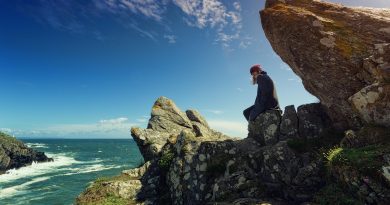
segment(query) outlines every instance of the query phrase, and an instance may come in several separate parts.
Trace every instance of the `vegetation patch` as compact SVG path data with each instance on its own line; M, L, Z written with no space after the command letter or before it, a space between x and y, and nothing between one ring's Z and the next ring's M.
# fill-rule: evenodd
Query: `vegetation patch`
M170 150L166 152L161 153L163 154L162 155L158 161L158 164L160 168L164 170L168 170L172 162L174 157L174 153Z
M122 174L117 176L104 177L100 177L77 198L77 203L75 204L82 205L134 205L137 203L129 199L126 199L114 194L109 188L108 185L109 183L117 181L125 181L137 179L124 174Z
M339 147L332 149L327 153L325 155L329 168L336 167L349 167L360 172L360 173L371 177L376 178L380 177L380 172L381 168L384 164L383 155L390 153L390 146L385 144L380 144L376 145L370 145L365 147L357 148L341 148Z
M322 153L339 144L344 135L342 132L337 132L331 129L327 129L323 131L323 132L318 138L304 139L306 138L295 139L291 139L287 141L287 145L292 149L298 152L299 153L311 152L318 153Z
M10 135L0 131L0 140L2 143L3 144L17 144L15 145L23 146L23 143L15 138L15 137L10 136Z
M365 203L363 203L355 198L354 199L353 195L350 193L344 191L348 189L345 189L338 184L334 183L330 183L324 187L318 192L316 194L314 197L313 202L317 203L321 205L362 205Z

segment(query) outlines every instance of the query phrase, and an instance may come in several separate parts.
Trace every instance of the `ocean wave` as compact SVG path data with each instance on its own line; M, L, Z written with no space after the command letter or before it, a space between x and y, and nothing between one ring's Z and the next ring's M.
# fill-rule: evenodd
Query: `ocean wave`
M67 167L72 165L82 163L81 161L77 161L72 157L68 156L64 153L60 154L48 154L48 156L53 158L54 162L40 162L42 163L33 162L31 165L17 169L13 169L9 170L4 174L0 175L0 183L5 182L11 182L22 178L33 177L49 173L56 172L57 172L59 168L63 167Z
M0 199L3 199L13 197L13 196L22 194L26 192L29 185L39 182L45 181L51 178L49 177L39 177L31 180L22 184L6 188L4 188L0 189Z
M43 143L25 143L28 147L33 148L48 148L48 145Z
M94 160L87 161L83 161L84 164L94 164L103 162L105 160L103 160L99 158L95 158Z
M81 174L85 173L96 172L104 170L112 169L116 168L120 168L123 166L115 165L107 165L99 164L96 164L92 165L75 168L70 168L69 171L71 172L67 173L61 175L67 176L70 175Z

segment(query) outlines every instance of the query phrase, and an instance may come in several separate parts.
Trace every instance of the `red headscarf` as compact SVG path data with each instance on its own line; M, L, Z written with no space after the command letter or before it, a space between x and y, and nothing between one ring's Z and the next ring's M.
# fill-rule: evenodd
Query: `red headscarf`
M260 73L261 69L262 71L261 65L257 64L255 65L253 65L250 69L250 74L254 73L252 72L256 72Z

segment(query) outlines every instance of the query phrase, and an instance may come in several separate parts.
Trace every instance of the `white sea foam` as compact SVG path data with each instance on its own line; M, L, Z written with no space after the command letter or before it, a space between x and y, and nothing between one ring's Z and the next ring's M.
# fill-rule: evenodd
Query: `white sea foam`
M50 179L50 177L37 177L39 178L35 178L30 181L26 182L22 184L6 188L0 189L0 199L8 198L13 196L18 195L25 193L28 186L32 184Z
M70 168L69 170L70 172L63 174L64 176L71 175L87 173L94 172L111 169L118 168L122 167L123 166L107 165L98 164L94 164L92 165L75 168Z
M25 143L28 147L35 148L48 148L48 145L43 143Z
M58 171L58 169L64 167L68 167L73 164L83 163L81 162L76 160L72 157L66 156L66 154L51 154L47 153L48 156L53 158L54 162L43 162L39 163L33 162L31 165L17 169L13 169L9 170L4 174L0 175L0 183L5 182L11 182L18 179L37 176Z
M99 158L95 158L94 160L89 161L85 161L82 163L87 164L94 164L103 162L105 160L103 160Z

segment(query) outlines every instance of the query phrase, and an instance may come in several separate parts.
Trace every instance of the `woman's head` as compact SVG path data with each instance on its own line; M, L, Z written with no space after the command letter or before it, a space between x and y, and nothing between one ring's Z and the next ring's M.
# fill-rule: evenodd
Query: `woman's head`
M250 68L250 73L252 76L252 83L255 84L257 83L257 76L261 73L262 69L260 65L258 64L254 65Z
M261 65L257 64L255 65L253 65L250 69L250 74L253 75L256 73L259 74L262 70Z

